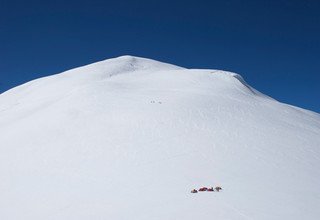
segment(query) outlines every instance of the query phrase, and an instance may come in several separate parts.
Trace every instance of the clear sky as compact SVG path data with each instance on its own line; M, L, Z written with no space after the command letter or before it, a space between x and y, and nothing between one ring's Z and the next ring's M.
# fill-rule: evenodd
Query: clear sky
M318 112L320 111L320 0L226 0L216 1L160 0L156 1L148 0L117 1L103 0L78 1L68 0L52 0L32 1L0 0L0 93L8 89L32 79L57 73L97 61L126 54L150 58L190 68L205 68L229 70L241 74L250 85L280 101Z

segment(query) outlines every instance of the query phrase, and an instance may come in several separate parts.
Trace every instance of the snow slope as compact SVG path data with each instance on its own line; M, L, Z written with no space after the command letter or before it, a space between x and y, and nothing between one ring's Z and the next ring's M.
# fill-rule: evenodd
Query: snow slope
M254 90L238 74L214 70L187 69L143 58L123 56L67 71L63 73L35 80L0 94L0 220L96 220L100 219L125 220L151 220L156 219L169 220L255 219L260 220L283 219L320 219L320 115L309 111L281 103ZM224 187L222 192L190 194L190 189L218 185Z

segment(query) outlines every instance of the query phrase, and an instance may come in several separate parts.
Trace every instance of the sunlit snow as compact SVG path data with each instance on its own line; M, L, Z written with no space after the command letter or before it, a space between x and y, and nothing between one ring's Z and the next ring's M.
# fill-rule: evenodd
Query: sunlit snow
M320 114L281 103L260 93L245 83L241 76L233 73L215 70L188 69L138 57L122 56L32 81L12 89L0 95L0 220L131 220L200 220L226 219L285 220L320 219ZM189 193L194 188L219 186L224 189L219 192L209 192Z

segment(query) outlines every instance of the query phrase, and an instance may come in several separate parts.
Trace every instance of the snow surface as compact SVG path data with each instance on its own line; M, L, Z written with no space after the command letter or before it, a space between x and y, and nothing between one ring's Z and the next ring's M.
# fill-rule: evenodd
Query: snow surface
M60 74L35 80L0 94L0 220L96 220L101 219L170 220L254 219L258 220L283 219L320 219L320 114L281 103L260 93L246 84L239 74L215 70L187 69L143 58L124 56L73 69ZM222 192L206 192L190 194L192 188L222 185Z

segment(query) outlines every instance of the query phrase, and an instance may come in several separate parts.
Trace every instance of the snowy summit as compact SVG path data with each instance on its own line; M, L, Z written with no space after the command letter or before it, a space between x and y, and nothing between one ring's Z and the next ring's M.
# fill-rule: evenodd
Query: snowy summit
M74 69L55 75L38 79L12 89L0 95L0 220L92 220L99 219L122 220L195 220L229 219L282 220L320 219L320 115L316 113L282 103L262 94L247 84L239 74L216 70L188 69L144 58L123 56ZM223 190L191 193L193 189L219 187Z

